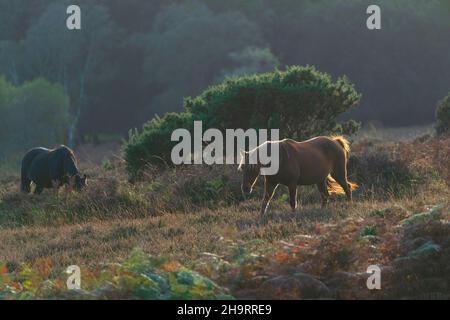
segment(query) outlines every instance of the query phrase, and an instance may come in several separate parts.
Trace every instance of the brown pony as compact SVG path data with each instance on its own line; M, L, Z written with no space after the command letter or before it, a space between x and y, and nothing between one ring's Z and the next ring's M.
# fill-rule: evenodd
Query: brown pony
M260 170L262 166L258 160L256 164L249 164L248 159L265 144L279 144L279 169L277 174L264 176L265 181L264 194L260 213L264 214L267 210L270 201L275 191L279 184L287 186L289 190L291 209L295 211L297 204L297 186L304 185L311 185L316 184L321 195L322 199L322 206L326 206L330 193L341 194L345 194L349 202L352 200L352 191L358 187L356 184L352 183L347 180L347 161L350 149L348 140L341 136L335 137L329 137L321 136L302 142L298 142L291 139L286 139L279 141L267 142L250 151L245 153L238 168L243 174L241 189L244 195L250 194L260 174Z

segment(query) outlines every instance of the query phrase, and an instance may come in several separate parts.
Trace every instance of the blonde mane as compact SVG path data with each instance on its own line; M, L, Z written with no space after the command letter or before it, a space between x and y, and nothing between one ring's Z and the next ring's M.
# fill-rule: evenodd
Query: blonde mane
M240 162L238 167L238 171L242 171L244 165L247 165L249 170L258 169L259 169L260 165L257 157L259 149L266 146L270 143L279 143L285 140L276 140L274 141L266 141L249 151L241 151L241 157ZM247 156L248 154L248 158L256 158L256 163L245 163L246 154Z

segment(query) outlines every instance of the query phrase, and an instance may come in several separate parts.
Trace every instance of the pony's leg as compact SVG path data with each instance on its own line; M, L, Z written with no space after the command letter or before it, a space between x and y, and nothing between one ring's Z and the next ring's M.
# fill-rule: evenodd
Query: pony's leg
M23 161L22 159L21 170L21 181L20 188L21 192L28 193L32 192L31 191L31 182L32 182L28 175L28 171L30 166L30 161L26 160L24 160L28 157L26 155L25 157Z
M343 189L344 190L348 201L352 201L352 193L348 183L347 178L346 170L342 171L344 172L333 172L332 176L336 181Z
M58 196L58 192L59 190L60 184L58 180L52 180L52 186L53 192L55 196Z
M22 172L21 175L21 184L20 186L21 192L26 193L30 193L31 191L31 181L27 176L25 172Z
M327 183L325 179L323 182L317 184L318 189L320 193L322 200L322 208L326 207L328 203L329 197L329 193Z
M290 204L292 211L295 213L297 206L297 185L292 185L288 187L289 190Z
M260 215L264 215L267 211L269 204L270 200L271 200L278 185L274 185L266 181L265 184L265 189L264 196L261 207L260 214Z

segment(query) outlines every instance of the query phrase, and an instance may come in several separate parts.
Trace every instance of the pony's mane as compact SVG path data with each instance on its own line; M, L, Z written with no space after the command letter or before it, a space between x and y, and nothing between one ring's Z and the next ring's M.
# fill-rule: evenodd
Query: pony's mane
M68 147L64 145L61 145L57 147L51 150L54 151L62 151L62 150L68 153L70 157L71 156L75 161L76 159L75 155L73 151L73 150Z
M63 157L65 170L72 175L78 174L77 162L77 158L75 156L74 152L68 147L64 145L60 145L60 146L52 150L52 151L58 153L59 155Z
M251 150L241 152L241 158L240 163L238 169L238 171L242 171L244 165L247 165L249 170L258 169L259 169L259 165L258 163L254 164L249 164L251 163L246 164L245 161L246 155L248 155L248 158L257 156L254 154L261 148L265 146L270 143L279 143L283 141L284 140L276 140L274 141L266 141Z
M255 170L259 168L259 164L245 164L245 161L244 157L242 157L241 160L240 165L239 163L238 171L242 171L244 166L245 165L247 166L249 171ZM246 153L248 153L247 151Z

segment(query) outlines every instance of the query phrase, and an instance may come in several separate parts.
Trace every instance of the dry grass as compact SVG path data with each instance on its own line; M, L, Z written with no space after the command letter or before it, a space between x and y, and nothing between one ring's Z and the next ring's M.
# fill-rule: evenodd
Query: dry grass
M155 216L150 215L143 217L127 217L127 212L104 213L108 218L95 217L83 222L68 222L63 219L52 221L51 226L42 226L46 221L39 221L36 226L32 225L1 228L0 233L0 259L16 264L26 261L30 262L36 259L51 256L55 265L62 267L73 264L92 264L116 261L125 258L134 247L139 247L151 254L169 256L188 265L196 260L203 251L219 254L226 249L227 243L224 239L240 239L244 241L259 243L260 249L268 247L281 240L287 241L299 234L314 235L316 224L333 224L347 218L367 218L375 210L381 210L398 207L407 212L422 212L427 205L446 202L450 197L449 191L438 194L422 194L416 197L393 200L389 202L371 201L356 201L348 206L345 202L337 202L330 204L329 208L321 210L317 204L310 204L303 206L299 214L291 214L287 205L274 203L271 215L266 219L262 219L258 214L259 201L253 201L236 206L213 209L203 209L190 213L168 213Z
M383 125L379 123L369 123L364 126L356 135L355 140L357 141L371 139L369 140L392 141L402 141L413 140L417 138L425 135L429 135L433 134L434 130L433 125L414 126L404 127L395 127L393 128L383 127Z
M270 215L263 219L258 215L259 195L244 203L239 197L239 177L233 168L212 168L194 167L170 170L160 174L150 170L140 183L129 184L120 160L112 160L106 169L101 167L102 157L85 168L93 179L87 189L81 194L64 191L57 195L47 192L41 196L18 194L18 178L16 174L2 175L0 193L0 261L7 261L11 269L23 263L50 257L56 273L72 264L93 266L125 259L135 247L139 247L146 253L170 257L187 266L205 273L200 263L207 253L219 257L230 251L230 243L238 243L253 252L265 252L297 240L300 234L313 238L323 236L321 226L344 226L349 221L363 224L372 219L374 212L385 212L385 216L378 228L385 224L392 227L402 219L436 204L449 205L450 191L448 184L448 140L438 141L421 141L390 144L378 146L363 141L353 148L356 154L364 154L369 148L380 148L391 154L395 154L419 175L427 176L423 183L414 187L414 191L400 195L384 194L378 197L371 193L356 194L355 201L350 205L340 199L334 199L326 209L320 209L317 191L312 188L302 188L302 206L299 213L291 214L282 188L272 203ZM364 262L378 259L384 263L389 255L370 255L372 249L368 246L361 252ZM232 290L237 296L250 297L243 288L236 288ZM219 277L215 281L227 286L226 279ZM330 227L330 234L340 235L340 231ZM431 168L436 171L436 176L428 174ZM322 259L319 252L316 259ZM259 297L254 292L251 297Z

